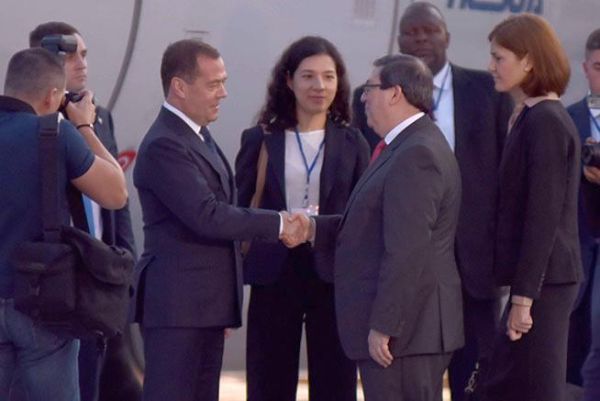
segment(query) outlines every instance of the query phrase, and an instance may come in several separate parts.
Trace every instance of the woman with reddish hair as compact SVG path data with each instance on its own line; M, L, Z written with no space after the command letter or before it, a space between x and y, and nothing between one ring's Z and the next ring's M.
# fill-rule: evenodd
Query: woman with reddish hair
M581 274L577 219L577 194L580 171L580 145L576 128L559 99L567 85L570 73L568 59L552 27L541 17L529 13L508 17L496 26L489 35L491 54L489 69L493 76L496 90L510 93L516 106L509 122L509 130L499 170L499 193L494 272L499 285L510 286L510 297L496 341L489 370L481 375L480 398L487 401L561 401L565 399L566 358L569 318L577 293Z

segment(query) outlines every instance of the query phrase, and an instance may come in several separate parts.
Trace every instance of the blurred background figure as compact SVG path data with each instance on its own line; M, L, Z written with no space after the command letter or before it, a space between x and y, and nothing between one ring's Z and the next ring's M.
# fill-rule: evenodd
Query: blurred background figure
M584 157L584 164L581 176L579 198L579 234L584 280L579 292L575 308L571 315L567 372L567 381L578 386L584 385L584 400L589 401L600 399L600 276L597 272L598 254L598 244L597 239L600 235L600 157L593 157L589 160ZM590 34L586 42L583 68L588 84L589 92L582 100L568 107L568 111L576 125L582 143L596 143L600 141L600 28ZM595 147L589 147L593 155Z

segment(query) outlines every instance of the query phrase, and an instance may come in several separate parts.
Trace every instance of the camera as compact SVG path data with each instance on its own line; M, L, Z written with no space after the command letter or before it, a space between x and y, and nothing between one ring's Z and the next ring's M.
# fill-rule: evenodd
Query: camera
M600 168L600 143L585 143L582 148L581 155L582 161L585 166L589 166L593 167Z
M58 55L64 55L68 53L72 53L76 52L77 48L77 38L73 35L63 35L58 34L54 35L48 35L43 37L40 46Z
M54 35L50 35L44 36L41 41L41 47L42 47L60 56L64 56L70 53L75 53L77 50L77 38L73 35L52 34ZM60 112L68 119L66 108L69 102L78 103L84 96L75 92L66 92L62 103L59 109Z

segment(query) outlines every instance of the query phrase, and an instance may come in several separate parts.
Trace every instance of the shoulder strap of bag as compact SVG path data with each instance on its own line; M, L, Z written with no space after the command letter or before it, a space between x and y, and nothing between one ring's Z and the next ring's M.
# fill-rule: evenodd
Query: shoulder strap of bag
M268 161L268 154L265 145L263 141L259 154L259 158L257 164L257 179L256 181L255 192L251 200L250 207L255 208L261 207L260 205L264 191L265 182L266 178L266 169Z
M59 113L54 113L40 118L39 123L39 151L40 173L42 188L42 201L41 205L43 229L43 237L45 242L60 242L60 225L58 187L58 160L57 155L58 153L57 144Z
M59 209L58 159L58 144L59 122L61 118L58 112L40 118L40 126L39 130L40 144L39 150L40 166L40 175L42 183L42 213L43 237L45 242L60 242L60 227L61 225ZM80 191L75 188L72 184L68 184L67 196L74 224L77 228L88 231L88 226Z
M268 162L268 155L264 138L264 133L263 138L259 154L257 165L257 177L256 181L255 190L250 203L250 208L256 208L260 207L263 195L266 178L266 170Z

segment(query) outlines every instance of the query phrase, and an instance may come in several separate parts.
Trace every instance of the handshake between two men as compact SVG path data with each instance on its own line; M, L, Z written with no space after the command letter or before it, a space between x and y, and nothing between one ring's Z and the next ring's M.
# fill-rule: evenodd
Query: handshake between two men
M283 227L280 236L280 240L289 248L293 248L303 243L314 239L315 231L315 221L304 213L293 213L291 214L285 211L280 212L283 223Z

